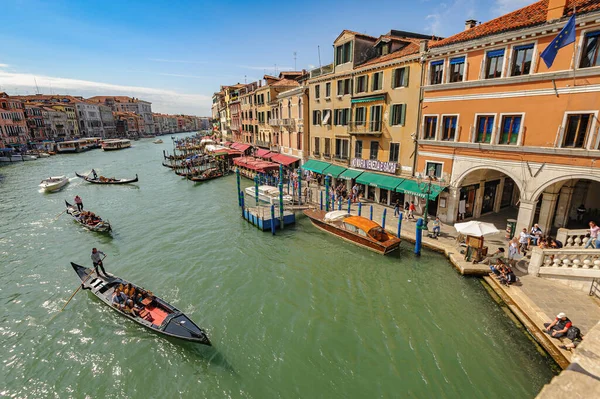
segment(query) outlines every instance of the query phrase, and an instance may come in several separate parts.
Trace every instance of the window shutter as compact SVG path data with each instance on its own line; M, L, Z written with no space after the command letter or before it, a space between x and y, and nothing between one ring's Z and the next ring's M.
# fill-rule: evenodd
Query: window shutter
M397 69L393 69L392 73L391 86L393 88L397 87L395 86L396 76Z
M396 105L391 105L391 109L390 116L388 120L388 122L389 126L393 126L394 124L396 108L397 108Z
M402 85L404 87L408 87L409 81L409 74L410 68L408 67L404 67L404 73Z
M369 75L365 75L364 87L364 91L367 92L369 91L368 87L369 79Z
M402 104L401 106L401 110L400 125L404 126L405 125L406 109L406 104Z

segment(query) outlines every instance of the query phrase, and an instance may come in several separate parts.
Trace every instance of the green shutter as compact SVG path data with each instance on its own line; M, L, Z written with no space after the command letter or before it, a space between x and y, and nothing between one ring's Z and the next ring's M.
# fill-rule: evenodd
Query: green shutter
M409 81L409 74L410 68L408 67L404 67L404 73L402 85L404 87L408 87Z
M406 111L406 104L402 104L401 107L401 114L400 123L403 127L405 125Z
M390 116L388 122L389 122L389 126L393 126L394 124L396 108L396 105L392 105L391 108Z
M397 87L395 85L395 78L397 69L393 69L392 74L391 87L393 88Z
M369 90L368 86L369 80L369 75L365 75L365 87L364 85L365 92L368 92Z

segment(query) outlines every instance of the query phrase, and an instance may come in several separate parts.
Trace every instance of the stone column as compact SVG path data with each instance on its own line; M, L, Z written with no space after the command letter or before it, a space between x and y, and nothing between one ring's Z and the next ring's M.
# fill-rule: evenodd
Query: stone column
M539 225L544 234L548 234L552 226L552 221L554 217L554 213L559 194L557 193L544 192L542 195L542 200L538 222Z
M537 201L532 201L526 200L521 198L519 204L519 210L517 220L517 224L515 234L517 237L524 227L529 230L533 222Z
M475 219L480 217L481 215L482 206L485 188L485 180L481 180L479 189L477 191L474 205L473 214L473 218Z
M460 188L449 187L448 189L449 193L446 197L446 207L444 210L445 214L440 215L440 220L445 223L454 224L457 220L457 215L460 196Z
M500 183L497 185L496 189L496 193L493 211L496 213L500 212L505 181L506 177L504 177L500 179Z
M571 201L573 194L573 188L565 185L560 191L560 194L558 200L558 204L556 210L556 215L554 221L554 227L565 227L568 222L569 214L569 210L571 206Z

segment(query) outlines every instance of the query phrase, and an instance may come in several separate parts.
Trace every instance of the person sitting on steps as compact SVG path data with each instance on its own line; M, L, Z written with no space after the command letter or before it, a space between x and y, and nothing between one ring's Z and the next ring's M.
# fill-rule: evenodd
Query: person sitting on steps
M558 338L563 337L572 325L572 322L569 320L564 312L560 312L556 317L554 321L545 323L544 322L545 332L550 335L554 338Z

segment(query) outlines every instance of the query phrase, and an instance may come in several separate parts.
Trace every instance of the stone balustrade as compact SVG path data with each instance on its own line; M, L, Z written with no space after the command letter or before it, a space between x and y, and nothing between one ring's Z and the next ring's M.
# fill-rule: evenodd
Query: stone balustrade
M600 279L600 249L584 249L581 247L574 247L558 249L543 249L535 246L532 253L528 268L528 274L540 277L550 278L564 282L574 288L584 291L589 292L591 286L594 279ZM573 243L575 243L577 236L573 234Z
M586 234L589 234L589 229L570 229L560 228L557 233L557 240L563 243L564 248L572 248L583 247L587 241Z

